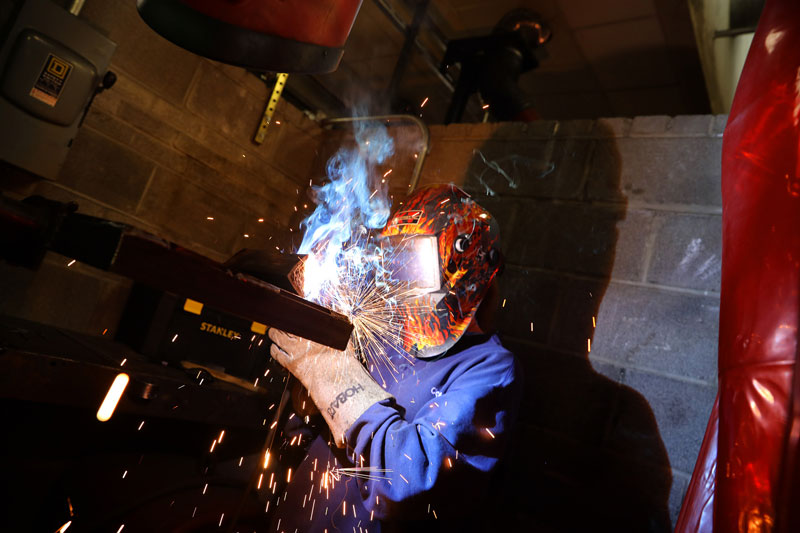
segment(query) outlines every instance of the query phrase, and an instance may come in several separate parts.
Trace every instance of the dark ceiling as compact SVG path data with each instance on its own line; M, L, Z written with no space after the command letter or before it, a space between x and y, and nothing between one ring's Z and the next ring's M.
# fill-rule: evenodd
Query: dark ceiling
M416 0L364 0L349 38L343 60L338 70L327 75L290 77L288 88L310 107L332 114L340 114L356 104L368 108L370 112L411 111L418 113L429 123L441 123L453 92L436 69L441 61L447 40L489 34L499 19L511 9L524 8L537 12L552 29L553 37L546 47L538 68L521 76L519 84L533 99L537 112L544 118L567 119L664 114L670 115L708 113L709 105L686 0L493 0L431 0L406 68L391 99L389 86L406 37L400 24L408 25L412 20ZM462 121L479 121L484 118L477 98L472 98ZM449 77L455 82L456 69Z

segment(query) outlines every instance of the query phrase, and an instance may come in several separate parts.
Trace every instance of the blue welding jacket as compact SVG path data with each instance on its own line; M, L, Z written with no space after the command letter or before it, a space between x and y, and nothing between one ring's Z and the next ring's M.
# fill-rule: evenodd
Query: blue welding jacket
M460 350L433 360L407 360L397 353L390 355L397 372L391 375L384 369L371 368L372 376L395 398L373 404L348 430L346 447L339 450L320 437L314 441L276 510L272 531L287 532L382 531L407 530L422 531L479 530L479 518L493 470L506 449L522 393L521 375L513 354L504 348L496 336L477 335L463 338L454 348ZM373 478L353 477L336 471L335 468L371 467L361 472ZM334 471L326 489L321 481L327 471Z

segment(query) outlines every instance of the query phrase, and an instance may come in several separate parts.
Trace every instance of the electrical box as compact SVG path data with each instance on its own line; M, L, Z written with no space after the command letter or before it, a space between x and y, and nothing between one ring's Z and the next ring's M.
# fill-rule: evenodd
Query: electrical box
M0 53L0 159L48 179L56 178L79 127L86 109L106 73L116 45L93 26L48 0L27 0L20 9Z

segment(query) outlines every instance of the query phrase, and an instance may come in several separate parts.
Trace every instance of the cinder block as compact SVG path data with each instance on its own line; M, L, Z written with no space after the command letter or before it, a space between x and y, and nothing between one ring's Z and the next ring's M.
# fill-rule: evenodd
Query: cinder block
M694 215L666 214L660 216L658 233L652 259L647 277L648 282L664 285L720 292L722 240L721 233L721 217L713 215Z
M583 139L566 138L553 141L531 139L523 141L504 142L489 140L474 148L464 187L477 193L529 197L574 199L582 197L586 162L591 148L592 141Z
M135 131L128 146L157 163L175 172L182 173L186 171L188 167L188 157L183 153L178 151L158 140L146 134Z
M679 115L672 118L667 127L666 134L680 136L709 136L714 117L711 115Z
M156 116L151 112L146 111L128 101L121 101L116 112L116 116L129 124L155 138L167 143L171 142L177 136L177 130L166 122L161 118Z
M490 196L501 195L525 196L537 192L548 197L556 194L557 183L551 156L552 146L549 141L502 141L490 139L473 145L463 187L471 193Z
M92 109L85 119L84 126L91 128L125 145L129 144L134 132L130 126L122 121L107 113L98 109Z
M519 215L510 227L505 228L503 235L504 248L507 260L512 264L535 267L539 267L552 261L547 255L553 252L547 246L550 241L549 234L560 232L555 220L559 207L546 202L528 200L518 202L517 208Z
M290 176L296 184L306 183L311 176L315 156L316 140L303 132L290 123L283 123L277 126L273 125L269 126L272 130L268 135L275 134L275 138L271 140L274 144L272 161L286 176Z
M169 126L150 117L146 120L154 126L152 127L136 129L127 122L114 117L102 112L92 112L86 119L85 125L106 135L134 150L146 158L177 172L183 172L186 168L186 156L149 135L146 131L153 131L158 134L164 134L170 130L173 135L178 133ZM122 101L121 108L136 109ZM146 116L143 112L136 110L142 117Z
M216 131L238 144L246 146L250 144L262 117L267 99L256 97L241 85L232 80L208 62L204 62L199 66L198 81L188 95L186 103L187 108L205 119L209 124L213 124Z
M604 118L598 119L595 123L594 136L602 138L615 137L623 137L629 135L632 125L633 119L622 117L615 117L611 118Z
M566 138L554 141L549 164L542 161L529 172L527 178L523 184L530 186L530 192L524 188L521 192L525 194L563 199L581 199L584 195L587 167L595 142L587 139ZM556 183L552 194L547 187L542 192L542 183L549 178Z
M671 119L669 116L663 115L654 115L650 116L638 116L633 119L630 135L634 137L639 136L654 136L663 135L666 131Z
M595 121L590 119L576 119L574 120L567 120L559 121L554 129L554 135L558 137L587 137L593 134L595 127Z
M500 305L497 322L500 332L507 337L542 343L547 342L558 299L559 290L556 277L543 273L508 267L500 279Z
M71 259L49 252L39 269L34 272L3 265L3 278L18 285L13 291L3 293L5 297L0 300L0 312L14 316L71 330L99 336L106 327L112 330L116 327L124 307L131 284L130 280L108 274L79 263L68 266Z
M286 224L293 211L293 202L286 202L286 197L278 197L274 194L268 194L269 188L259 187L259 183L256 179L248 183L247 175L241 171L239 176L230 169L223 171L218 171L190 157L187 161L187 170L184 175L187 182L193 183L199 188L210 193L215 197L227 200L230 204L229 210L243 210L249 212L257 217L269 218L272 222L280 227ZM266 211L267 215L262 214Z
M601 165L593 165L588 190L591 200L618 201L621 188L630 201L657 204L681 204L715 206L721 206L720 176L721 172L721 139L712 137L702 138L628 138L598 142L598 153L605 155Z
M523 123L511 123L507 125L511 126L513 124L518 126L519 130L519 133L515 133L513 129L509 131L509 135L515 135L520 138L534 139L549 138L555 135L559 122L555 120L535 120L535 121Z
M154 97L149 105L145 105L133 104L144 109L154 117L172 127L178 131L191 133L193 135L200 135L206 128L207 124L202 117L189 111L180 105L175 105L162 98ZM211 128L215 125L211 124Z
M126 147L111 140L87 128L83 128L79 133L59 175L60 182L81 192L113 206L129 212L134 210L146 186L155 166L152 162Z
M122 70L161 96L174 103L181 103L194 75L201 58L171 43L150 29L139 16L134 3L102 2L88 2L81 12L81 17L104 29L118 46L112 60L112 70ZM117 91L116 85L112 90Z
M188 135L182 132L178 132L173 144L175 148L201 163L207 166L220 171L226 169L228 163L227 159L219 155L205 145L200 143Z
M694 467L714 400L716 396L716 387L711 385L700 385L635 370L628 370L625 383L638 391L646 398L653 410L665 446L668 451L672 468L690 473Z
M112 68L117 76L117 80L112 89L105 91L97 97L98 100L103 99L110 100L116 102L113 106L118 107L120 102L127 101L142 108L148 108L161 99L149 88L144 86L137 80L123 71L116 69Z
M431 126L430 133L432 139L451 140L455 140L474 139L478 140L491 138L497 129L505 126L498 123L455 123L455 124Z
M457 185L463 185L469 176L469 171L474 156L473 152L477 145L471 141L443 139L439 141L431 143L431 149L424 163L420 184L441 183L453 183Z
M244 87L253 95L264 100L271 94L271 86L268 90L267 84L261 80L259 76L251 72L244 68L223 63L216 62L209 60L204 60L209 64L218 69L232 80Z
M714 383L717 376L717 348L719 305L719 298L688 295L610 282L599 308L591 355L624 366L633 366Z
M714 115L711 133L712 135L717 137L721 137L727 124L729 118L727 114Z
M113 115L115 114L121 101L119 93L114 93L110 91L105 91L97 95L92 102L90 109L90 111L98 110Z
M607 279L590 280L570 278L563 278L559 281L560 297L552 327L549 345L561 350L584 357L590 351L590 341L594 334L594 324L608 283Z
M644 277L644 266L651 251L648 245L650 236L653 230L654 216L653 211L639 210L629 210L624 214L625 218L617 223L617 229L618 235L613 258L613 269L611 275L613 279L633 281L642 281Z
M207 249L215 252L215 258L226 258L232 254L234 245L244 233L244 218L241 207L228 198L224 198L207 191L183 177L160 168L154 174L152 183L142 201L137 213L141 217L152 221L163 228L167 237L201 253L208 255Z
M622 163L617 141L611 140L598 140L594 144L587 174L586 185L587 194L591 200L600 199L606 202L610 202L623 204L627 202L627 196L622 192L621 175Z
M492 197L476 195L472 197L478 204L491 213L498 223L500 231L500 239L501 249L506 257L508 257L508 250L515 245L512 237L512 233L516 225L518 217L518 202L512 198L506 197Z
M607 207L592 206L587 204L563 204L549 206L549 212L546 219L539 219L539 224L531 224L530 232L541 232L544 240L537 264L545 268L565 272L588 274L607 279L611 275L617 241L617 224L624 216L624 210Z
M672 485L670 490L669 507L670 518L673 525L677 524L677 522L684 499L687 491L691 476L684 473L673 470L672 475Z
M68 189L58 186L54 183L47 180L41 180L36 185L35 190L30 194L37 194L45 197L49 199L61 202L73 202L77 203L79 207L78 212L80 213L107 219L123 223L148 231L158 231L157 226L151 224L147 221L136 217L134 211L126 212L112 207L81 195L73 193Z

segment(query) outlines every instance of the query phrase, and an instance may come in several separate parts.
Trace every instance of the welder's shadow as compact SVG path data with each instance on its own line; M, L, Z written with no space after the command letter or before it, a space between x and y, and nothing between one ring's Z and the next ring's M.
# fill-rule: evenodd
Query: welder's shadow
M613 270L617 241L617 223L625 218L626 199L620 190L619 156L614 138L600 121L591 136L537 137L530 132L544 123L504 125L474 153L463 186L499 220L507 265L502 277L498 324L503 343L516 353L524 369L525 391L516 433L497 494L497 530L520 531L670 531L668 503L672 479L669 460L651 408L641 394L594 371L587 355L594 321Z

